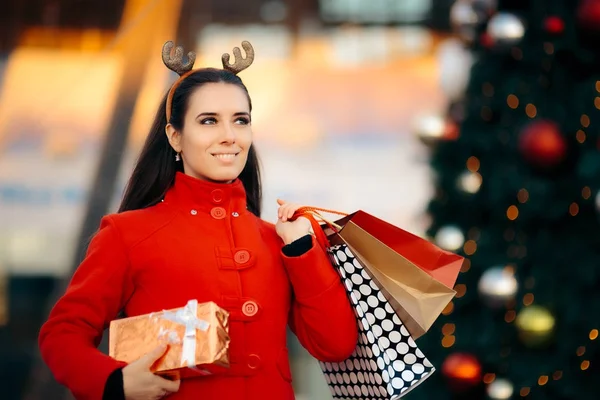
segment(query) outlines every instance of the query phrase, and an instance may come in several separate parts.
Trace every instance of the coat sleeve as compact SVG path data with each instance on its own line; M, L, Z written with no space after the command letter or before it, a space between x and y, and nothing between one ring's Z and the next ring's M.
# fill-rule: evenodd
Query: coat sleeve
M293 288L294 296L290 313L290 328L296 335L301 343L313 357L324 362L340 362L348 358L356 347L358 339L358 331L357 322L344 288L339 276L333 267L327 255L311 236L312 245L308 251L301 255L293 257L282 254L284 264L289 276Z
M77 399L94 400L101 400L106 382L111 373L126 364L114 360L97 349L104 331L122 308L133 291L133 285L130 276L128 258L122 241L112 218L108 216L103 218L98 232L90 243L85 259L74 274L64 294L53 307L47 320L41 328L39 336L39 345L42 357L58 382L69 388Z

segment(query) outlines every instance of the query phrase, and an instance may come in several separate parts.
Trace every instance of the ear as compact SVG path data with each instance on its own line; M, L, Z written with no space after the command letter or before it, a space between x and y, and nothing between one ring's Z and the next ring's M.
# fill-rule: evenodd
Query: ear
M180 143L181 135L171 124L167 124L165 128L165 132L169 142L172 147L177 153L181 152L181 147Z

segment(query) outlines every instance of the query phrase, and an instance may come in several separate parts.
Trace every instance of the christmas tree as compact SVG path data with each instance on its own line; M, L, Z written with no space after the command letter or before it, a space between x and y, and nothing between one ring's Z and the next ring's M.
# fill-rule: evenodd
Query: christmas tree
M425 336L417 342L439 371L406 398L416 399L596 399L600 397L600 219L600 33L600 0L458 0L452 10L451 20L464 45L474 60L463 93L451 99L445 133L432 142L431 163L435 178L435 196L427 207L432 220L428 234L439 246L463 254L467 259L456 284L456 297Z

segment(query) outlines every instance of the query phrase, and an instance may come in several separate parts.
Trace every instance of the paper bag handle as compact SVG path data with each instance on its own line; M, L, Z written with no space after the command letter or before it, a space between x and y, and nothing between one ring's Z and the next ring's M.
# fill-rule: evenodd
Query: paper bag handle
M317 218L327 224L331 230L337 233L342 228L337 224L328 220L321 215L320 212L324 212L343 216L347 216L348 214L336 211L315 207L300 207L294 214L290 220L294 220L301 216L307 218L310 222L314 232L315 238L322 248L326 250L330 245L326 235L317 219Z

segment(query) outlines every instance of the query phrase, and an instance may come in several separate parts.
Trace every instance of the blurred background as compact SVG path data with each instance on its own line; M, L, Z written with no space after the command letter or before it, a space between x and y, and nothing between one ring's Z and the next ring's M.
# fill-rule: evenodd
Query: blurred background
M598 61L593 56L593 40L582 51L578 39L592 35L600 22L600 2L594 1L502 1L502 0L3 0L0 14L0 399L69 399L68 393L55 383L37 353L37 330L81 259L88 237L95 231L102 215L114 211L161 98L175 79L159 58L163 42L170 40L197 52L196 66L220 66L220 55L248 39L257 51L253 66L242 74L253 100L253 129L264 170L264 220L276 221L276 198L349 212L361 209L465 256L476 256L478 233L493 223L489 210L496 210L503 218L502 229L494 233L507 248L520 238L513 230L512 239L505 237L504 222L514 223L516 202L512 192L526 186L522 171L515 169L523 161L490 156L490 182L484 178L485 154L493 154L501 145L517 152L509 138L520 136L522 119L493 119L504 112L520 112L526 121L543 115L573 115L579 126L562 132L585 142L585 134L596 153L594 114L600 106L596 83ZM503 325L515 322L504 314L533 304L520 298L534 290L500 272L515 271L522 254L487 261L479 269L475 260L462 270L472 278L461 278L456 304L452 303L424 345L431 359L438 361L440 381L426 383L439 389L434 397L427 397L419 388L406 397L411 398L532 398L530 386L543 386L537 375L497 384L496 374L510 375L502 363L485 359L486 348L496 352L508 346L495 343L492 334L475 355L462 353L448 361L461 325L448 319L460 312L462 299L467 319L479 319L465 288L474 287L474 301L496 296L511 302L497 317ZM331 396L318 364L290 336L295 389L299 400L328 399ZM556 92L548 98L531 85L529 98L547 98L543 105L519 99L520 82L536 81L553 69L543 60L564 49L558 62L571 72L558 75L566 90L569 76L578 76L579 94ZM542 164L561 157L562 142L545 126L534 128L533 138L521 149ZM587 180L576 189L595 214L594 195L599 186L598 174L588 171ZM586 340L595 341L598 313L578 320ZM495 129L504 132L483 146L474 136ZM556 322L550 310L532 314L534 331L541 320ZM489 195L504 189L492 182L509 182L510 201ZM599 283L596 254L589 256L593 272L588 284ZM591 111L560 109L579 98ZM478 289L486 266L499 265ZM589 29L581 36L574 28L582 20ZM531 62L519 72L524 52ZM485 388L480 396L461 389ZM477 309L493 314L484 301ZM543 175L547 182L555 182L558 175ZM578 358L572 368L586 370ZM555 370L541 374L551 381ZM518 46L534 43L530 52Z

